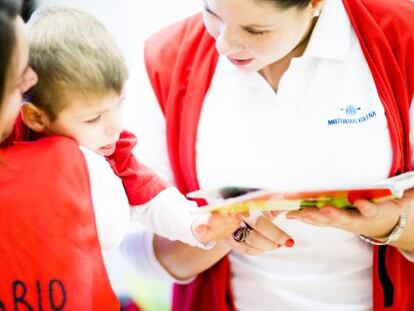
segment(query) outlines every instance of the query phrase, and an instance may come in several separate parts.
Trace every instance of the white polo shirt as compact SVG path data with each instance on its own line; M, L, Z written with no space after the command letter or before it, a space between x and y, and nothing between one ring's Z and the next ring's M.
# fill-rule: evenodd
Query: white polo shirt
M207 188L228 185L241 185L291 190L297 190L324 187L343 187L380 180L388 176L392 161L392 153L388 128L383 106L377 93L374 81L341 1L327 0L303 57L294 58L280 82L277 95L260 74L240 72L224 56L220 59L202 110L197 143L197 169L200 187ZM255 257L231 253L232 285L237 310L280 310L359 311L372 309L371 271L372 263L372 248L355 234L331 228L321 228L286 219L282 216L274 222L292 236L297 244L291 249L284 247L269 253Z

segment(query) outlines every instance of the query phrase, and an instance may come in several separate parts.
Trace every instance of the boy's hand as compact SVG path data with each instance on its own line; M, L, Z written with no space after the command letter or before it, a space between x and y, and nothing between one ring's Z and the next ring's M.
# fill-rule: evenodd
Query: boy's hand
M242 214L226 215L221 214L217 213L213 213L208 215L201 215L196 217L192 224L192 231L197 240L202 243L208 243L208 242L221 240L229 237L239 226L242 219Z

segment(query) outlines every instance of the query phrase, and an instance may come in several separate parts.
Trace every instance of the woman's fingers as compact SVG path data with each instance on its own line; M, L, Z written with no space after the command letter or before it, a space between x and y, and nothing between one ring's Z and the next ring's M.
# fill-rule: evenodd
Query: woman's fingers
M240 223L241 217L240 215L223 215L216 213L209 215L202 215L195 218L192 225L192 229L193 233L198 241L205 243L212 241L217 241L226 238L231 235L234 230L236 230Z
M267 245L266 242L269 241L273 244L273 248L280 246L286 246L290 247L293 246L294 242L292 237L277 226L269 219L263 216L259 216L253 221L249 220L245 220L260 236L262 238L258 238L255 234L253 238L254 240L249 243L259 249L259 245L262 246ZM265 239L266 241L262 240Z
M278 215L282 213L281 211L264 211L263 214L265 217L271 220L275 219Z
M240 252L251 255L258 255L268 251L271 251L282 246L291 247L294 245L294 240L289 235L274 224L271 220L273 217L268 218L261 215L257 215L243 221L249 229L247 236L242 242L238 242L231 239L228 243L229 246Z
M255 230L251 229L247 237L243 243L241 244L245 244L259 250L264 251L269 251L276 248L280 247L281 245L270 240Z
M262 250L258 249L253 246L246 244L248 243L241 242L237 242L235 241L231 238L230 238L225 241L228 246L232 249L245 254L250 255L260 255L264 253L264 250Z
M377 205L374 204L367 200L359 200L355 203L357 203L355 206L361 214L363 216L366 218L372 218L377 216L380 211L380 210Z

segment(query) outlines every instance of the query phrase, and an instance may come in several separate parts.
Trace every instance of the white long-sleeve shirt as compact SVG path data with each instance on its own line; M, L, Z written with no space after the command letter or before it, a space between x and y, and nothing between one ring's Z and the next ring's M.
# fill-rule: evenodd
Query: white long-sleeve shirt
M194 236L191 230L191 225L194 219L193 210L197 208L195 203L187 200L178 190L172 187L163 190L150 201L143 205L130 207L121 180L113 172L107 161L101 156L85 148L81 147L89 172L92 199L99 241L103 250L110 250L120 246L140 273L153 277L159 277L172 281L177 281L168 274L160 265L156 259L152 244L153 232L173 240L179 240L188 244L206 249L212 247L214 243L201 244ZM131 222L137 222L149 231L141 230L126 235Z
M86 159L91 181L91 190L100 241L103 249L112 248L119 245L128 227L130 221L136 221L146 228L153 232L172 240L179 240L190 245L205 248L211 248L214 243L209 243L205 244L198 241L195 237L192 231L191 226L196 216L192 213L197 209L196 203L188 200L174 187L169 187L161 191L151 200L145 204L134 206L129 206L125 191L122 185L121 179L115 175L109 165L104 158L84 148L81 148Z

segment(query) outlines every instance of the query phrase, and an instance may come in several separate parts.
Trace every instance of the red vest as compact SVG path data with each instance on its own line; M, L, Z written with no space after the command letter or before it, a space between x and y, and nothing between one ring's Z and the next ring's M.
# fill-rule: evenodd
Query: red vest
M195 158L195 146L198 122L204 97L210 85L217 62L218 56L214 46L214 40L206 33L200 14L163 30L148 40L145 52L146 67L154 90L166 119L168 149L172 169L178 186L183 193L198 189ZM342 0L345 6L361 45L362 49L375 81L379 95L385 108L393 151L393 162L390 175L411 170L411 151L409 139L409 106L414 93L414 62L412 57L414 49L414 3L407 0ZM393 247L375 247L373 262L374 311L391 310L400 311L414 309L414 264L408 261ZM173 306L175 310L235 310L231 292L229 262L227 258L223 258L220 262L202 274L190 285L175 285Z
M90 192L89 178L84 159L76 143L69 139L58 137L49 137L35 142L19 143L0 150L0 310L119 310L119 303L110 285L105 268L98 239Z

